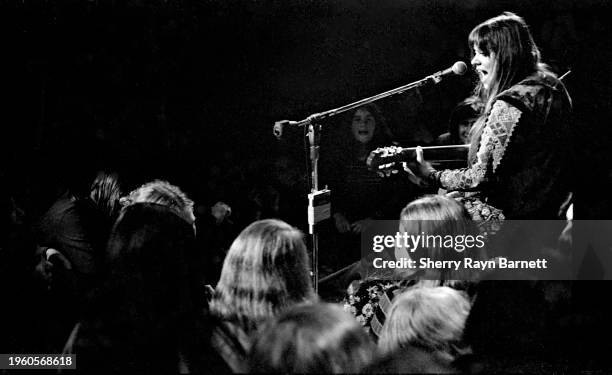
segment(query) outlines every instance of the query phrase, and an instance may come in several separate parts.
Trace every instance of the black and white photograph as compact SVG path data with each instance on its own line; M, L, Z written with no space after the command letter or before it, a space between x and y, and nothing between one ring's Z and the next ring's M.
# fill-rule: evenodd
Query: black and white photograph
M612 336L612 305L607 301L612 273L612 130L612 1L597 0L0 0L2 134L0 138L0 374L25 373L381 373L536 374L611 373L612 360L604 338Z

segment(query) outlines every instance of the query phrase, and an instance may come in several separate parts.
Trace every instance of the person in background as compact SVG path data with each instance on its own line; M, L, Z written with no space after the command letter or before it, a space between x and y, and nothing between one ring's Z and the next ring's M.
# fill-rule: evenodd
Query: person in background
M389 195L384 194L385 181L380 179L376 173L367 169L366 160L370 152L377 147L391 144L392 137L380 110L375 104L369 104L356 109L352 116L350 126L350 134L347 138L342 151L336 160L336 177L331 185L335 192L333 220L339 233L345 233L349 232L360 233L369 221L384 214L383 210L385 206L382 199L388 199Z
M360 234L375 220L388 219L396 216L397 208L402 206L404 202L413 198L417 193L411 184L406 181L399 175L386 179L379 176L375 171L369 170L366 161L370 152L378 147L392 145L392 135L378 106L372 103L358 108L351 115L349 124L343 128L339 143L325 155L331 159L322 162L322 181L329 184L331 191L332 226L321 236L324 248L321 252L322 274L328 274L342 268L360 259Z
M453 145L468 144L470 141L470 131L474 123L479 116L482 109L481 106L475 97L470 97L458 104L452 111L449 121L449 131L438 136L435 144L442 145Z

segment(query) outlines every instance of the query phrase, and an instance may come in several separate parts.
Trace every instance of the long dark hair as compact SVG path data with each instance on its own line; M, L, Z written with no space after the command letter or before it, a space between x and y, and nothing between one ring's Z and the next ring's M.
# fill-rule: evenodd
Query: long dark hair
M468 40L470 51L475 45L484 55L489 56L492 52L495 56L495 69L489 74L494 74L491 86L487 90L480 82L475 90L486 105L485 114L489 111L494 100L497 95L537 71L542 71L551 74L546 66L541 61L541 54L532 36L528 26L522 17L510 12L505 12L500 15L490 19L478 25L470 32Z
M297 229L282 221L274 219L267 219L252 223L240 233L231 246L224 261L220 279L216 287L215 295L210 305L211 313L220 318L239 322L247 332L256 329L261 322L273 317L285 309L295 304L315 299L309 273L309 264L307 252L302 233Z
M99 289L92 297L92 301L81 322L81 328L74 345L74 351L79 357L82 368L107 369L111 372L116 371L176 372L181 359L194 358L190 363L195 364L196 349L199 345L203 324L199 323L198 312L197 267L192 266L195 238L192 227L167 206L150 203L137 203L124 208L111 233L106 252L106 268L104 280Z
M449 121L449 130L451 142L455 144L461 143L460 136L460 130L459 125L468 121L472 125L481 114L483 110L483 105L477 96L470 96L455 106L451 114Z

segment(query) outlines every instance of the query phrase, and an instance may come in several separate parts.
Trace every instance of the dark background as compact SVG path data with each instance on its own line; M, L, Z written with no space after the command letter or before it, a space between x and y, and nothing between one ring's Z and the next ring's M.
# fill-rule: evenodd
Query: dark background
M47 207L53 190L68 176L90 169L109 169L119 171L128 189L153 178L164 178L181 186L195 198L213 201L206 187L210 179L234 167L256 172L267 168L270 158L287 152L304 166L301 139L291 134L282 143L275 140L271 132L274 121L282 119L299 120L312 113L322 111L405 84L452 65L455 60L470 61L467 36L475 25L508 9L526 18L546 61L560 74L572 70L566 81L575 105L575 143L579 157L576 171L577 217L603 218L609 210L608 191L610 176L608 158L611 92L610 3L602 1L493 1L489 0L445 1L418 0L402 1L198 1L182 0L155 1L0 1L2 135L1 139L3 184L35 213ZM379 102L394 133L403 144L428 143L445 130L451 107L469 94L473 78L470 74L443 82L433 88ZM323 137L335 137L345 118L329 122Z

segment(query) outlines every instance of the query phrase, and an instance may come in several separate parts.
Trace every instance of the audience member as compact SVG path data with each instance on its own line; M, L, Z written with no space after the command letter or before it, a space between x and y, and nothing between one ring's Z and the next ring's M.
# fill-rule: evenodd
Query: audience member
M344 127L336 146L323 155L329 159L322 163L322 171L321 175L323 183L328 183L332 192L332 208L333 228L321 236L324 243L321 259L324 266L331 268L324 270L323 274L330 273L358 260L360 256L360 234L376 219L383 219L395 216L395 211L404 201L412 199L416 194L416 188L398 175L386 179L382 178L375 172L368 169L366 162L369 153L377 147L392 145L392 135L378 106L372 103L358 108L351 114L349 126Z
M83 317L74 328L66 345L65 353L76 354L78 361L77 370L81 372L120 373L128 372L157 373L198 372L209 367L206 348L209 334L197 308L203 296L196 284L200 276L195 274L191 264L194 251L195 234L190 224L171 207L153 203L134 203L124 208L112 232L105 254L107 268L104 279L99 289L94 293Z
M409 203L401 212L398 232L402 234L413 235L423 234L444 237L448 235L453 236L476 235L477 228L471 220L465 207L450 197L439 195L427 195ZM460 251L443 247L440 242L433 241L432 245L415 249L409 249L399 246L395 247L395 260L404 258L411 259L418 262L421 258L428 258L433 261L454 260L461 260L466 257L476 260L481 260L486 257L484 249L474 247L468 250ZM403 278L414 278L433 281L434 285L451 285L466 280L475 279L474 274L463 270L445 269L436 270L432 269L421 270L405 269L394 269L395 273Z
M387 185L375 172L369 171L365 162L370 152L377 147L390 145L392 137L379 108L374 104L369 104L355 110L352 116L349 135L343 140L342 149L335 157L333 171L330 175L332 188L335 192L334 209L333 217L338 232L343 233L351 232L360 233L370 220L384 215L384 208L389 206L384 203L392 195L389 189L384 190Z
M398 294L416 287L429 287L446 286L465 291L472 296L478 274L461 270L447 269L414 269L402 268L378 270L367 267L362 272L364 279L358 285L352 284L349 288L345 308L353 313L364 326L370 328L372 336L378 337L387 318L392 302ZM428 195L409 203L401 212L398 232L412 236L425 234L436 236L451 236L472 234L474 230L465 208L453 199L445 196L435 195ZM418 264L421 257L429 258L433 261L448 260L460 260L466 257L478 260L486 259L485 250L475 248L459 252L452 249L430 246L409 253L406 248L396 246L394 254L379 253L380 256L396 260L407 258L413 260Z
M119 187L115 176L102 173L96 177L93 183L82 178L75 178L73 185L60 196L39 221L36 232L39 261L35 271L43 280L48 291L44 293L43 299L49 308L43 318L45 330L43 337L48 351L53 352L59 350L71 328L75 323L87 293L97 284L101 270L104 249L112 224L112 208L116 204L114 200L120 195Z
M75 186L64 192L61 196L42 217L37 229L37 240L42 258L47 261L50 251L69 263L77 283L78 294L82 296L91 287L100 264L100 259L110 231L113 217L116 213L117 200L121 193L116 175L100 173L85 191L81 186Z
M343 373L358 373L374 359L376 354L375 345L353 318L339 307L331 304L303 304L289 309L271 322L267 324L254 341L249 360L252 373L328 373L332 374Z
M385 322L378 343L379 348L386 354L402 355L402 351L417 348L425 350L439 362L444 359L447 366L452 368L452 363L455 358L466 352L462 339L464 326L470 309L470 303L463 293L448 287L415 287L407 290L395 298L389 312L388 318Z
M121 198L121 204L125 206L137 203L149 202L164 205L170 208L178 215L195 228L195 217L193 211L194 202L186 196L186 194L177 186L173 185L166 181L160 180L154 180L143 185L129 193L126 197Z
M276 316L283 310L295 304L316 299L309 273L309 263L302 233L293 227L279 220L268 219L253 223L243 230L233 243L229 250L224 262L220 280L216 287L210 306L210 313L218 320L212 335L212 344L233 372L244 372L247 354L250 348L251 335L267 320Z
M475 97L470 97L458 104L452 111L449 122L449 131L438 136L436 143L439 145L451 145L468 144L470 141L470 131L472 126L479 116L482 109L482 106Z

